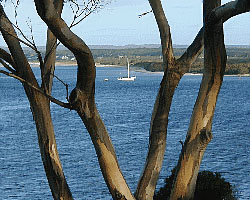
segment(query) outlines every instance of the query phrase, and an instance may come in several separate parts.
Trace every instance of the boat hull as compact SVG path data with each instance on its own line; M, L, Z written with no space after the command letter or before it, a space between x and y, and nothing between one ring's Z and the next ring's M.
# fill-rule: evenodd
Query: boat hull
M134 76L132 77L123 77L117 78L117 80L122 81L133 81L137 78Z

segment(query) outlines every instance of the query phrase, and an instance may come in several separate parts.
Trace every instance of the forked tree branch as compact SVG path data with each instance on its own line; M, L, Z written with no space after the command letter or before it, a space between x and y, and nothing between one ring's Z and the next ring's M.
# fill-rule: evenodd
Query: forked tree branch
M173 53L172 39L171 36L170 27L168 23L168 21L166 17L160 0L149 0L149 2L152 8L156 21L157 22L160 34L162 48L163 60L166 69L167 67L168 69L168 65L172 65L173 64L175 59Z
M38 85L38 84L32 71L29 64L27 59L21 47L20 42L20 41L17 36L12 24L8 18L7 17L1 4L0 5L0 30L7 45L13 60L15 64L15 68L19 76L24 79L30 82L34 85Z
M245 13L250 11L250 1L248 0L235 0L237 1L232 1L225 4L221 6L214 9L211 13L212 16L213 14L215 18L210 22L212 23L216 23L216 21L222 20L222 22L224 22L233 17L240 14Z
M50 0L40 1L35 1L37 10L40 16L47 24L49 28L53 33L60 41L66 47L75 55L78 65L78 70L77 87L83 90L87 90L85 91L89 94L93 93L93 89L95 78L95 67L92 55L90 50L86 44L84 43L82 39L77 36L73 33L55 10L54 6ZM59 26L55 26L56 23Z
M30 103L31 108L33 117L36 124L37 131L38 137L38 141L41 153L41 156L45 170L52 194L55 199L72 199L72 195L69 188L63 172L62 166L60 160L57 150L55 137L53 125L50 112L49 101L47 97L34 89L39 87L39 85L32 70L24 53L20 44L20 42L17 38L14 28L10 21L4 12L2 5L0 3L0 29L11 54L16 65L17 76L26 81L27 83L26 85L24 82L23 86ZM33 89L27 84L36 87Z
M184 74L188 71L192 64L200 54L202 51L204 47L204 28L202 27L198 33L196 37L192 43L187 49L182 56L178 59L177 58L177 63L178 63L180 67L179 70Z
M204 28L201 29L193 42L179 59L175 61L173 57L173 49L171 41L170 27L169 26L162 7L160 0L149 0L151 6L153 10L159 28L162 46L163 58L165 58L164 62L165 68L166 67L159 91L156 99L153 111L150 128L150 136L149 149L144 169L136 190L136 197L138 200L151 199L153 196L156 184L162 163L165 151L168 117L175 89L183 75L188 71L192 64L204 48ZM232 17L236 14L249 10L249 1L245 0L241 0L241 2L245 2L244 6L236 6L238 12L232 12L230 16ZM211 16L211 23L217 23L219 18ZM226 9L222 7L217 8L216 13L221 9L225 9L224 13L227 13L229 9ZM239 5L244 5L238 0L238 1Z
M86 127L90 135L96 151L102 173L106 182L113 199L120 199L135 200L126 182L120 169L112 142L110 137L96 107L94 95L95 95L95 79L96 73L94 60L91 52L88 46L84 42L84 41L72 32L65 22L57 12L55 12L55 8L52 0L35 0L35 4L39 15L48 26L48 27L52 32L62 43L66 47L73 53L77 61L78 66L77 79L77 83L75 88L71 93L69 99L73 107L78 113Z
M4 61L8 63L15 69L16 69L16 66L14 61L11 55L3 49L1 47L0 49L0 58L4 60Z
M221 5L221 0L204 0L203 4L204 34L204 72L199 92L192 114L185 142L180 155L176 170L175 179L172 188L170 199L193 199L195 191L196 181L203 155L208 144L212 140L212 135L211 131L213 118L218 95L221 87L226 66L226 59L227 59L224 41L223 26L223 21L221 20L217 23L210 23L211 19L211 10Z
M93 3L92 0L88 0L88 1L86 4L85 1L83 6L74 1L70 1L72 2L71 8L74 15L73 19L69 27L70 28L71 28L77 25L81 22L92 13L96 11L97 9L101 8L101 0L97 0L97 1ZM76 7L76 10L73 8ZM81 8L82 7L84 8Z
M16 69L18 77L28 82L27 84L23 84L26 94L29 100L32 112L33 117L36 124L37 131L38 137L38 141L41 153L41 156L45 170L52 194L55 199L72 199L72 195L69 188L63 172L62 166L60 160L57 150L55 137L53 125L50 112L49 101L47 97L36 90L35 88L39 88L39 85L32 70L24 53L20 44L20 42L17 38L14 28L10 21L4 12L2 5L0 3L0 26L3 37L8 47L11 54L16 65ZM35 87L34 89L28 85L28 83Z
M5 63L7 62L2 61L4 60L0 58L0 62L3 66L4 67L8 70L14 74L16 74L16 71L11 68L8 64Z
M243 13L249 12L250 10L250 1L248 0L238 0L236 1L232 1L216 8L211 11L209 18L207 26L209 26L209 24L213 25L221 21L224 23L225 22L231 18ZM185 73L187 72L190 66L196 59L202 50L204 46L204 27L202 27L196 37L192 44L188 47L186 51L186 52L176 61L180 63L184 63L184 65L182 64L181 66L181 70Z

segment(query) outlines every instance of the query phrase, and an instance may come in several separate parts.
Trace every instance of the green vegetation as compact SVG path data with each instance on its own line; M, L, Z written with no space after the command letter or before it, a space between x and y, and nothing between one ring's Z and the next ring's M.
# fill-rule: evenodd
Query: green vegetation
M126 58L128 57L131 63L133 68L142 68L146 70L154 72L157 71L163 71L162 59L161 52L161 48L131 48L129 49L93 49L92 51L96 62L101 64L116 65L126 65ZM250 47L239 47L229 46L227 49L228 58L226 72L224 73L228 75L243 74L250 74ZM192 73L203 73L203 53L197 59L193 65L189 72ZM174 52L177 58L181 56L184 52L186 48L175 48Z
M140 47L136 46L126 47L117 47L109 46L106 48L99 47L95 47L91 49L96 63L107 65L114 65L125 66L128 57L132 68L137 69L142 68L146 70L154 72L157 71L163 71L162 58L161 48L152 45L152 47ZM226 73L224 73L228 75L243 74L250 74L250 46L227 46L227 53L228 57ZM72 53L63 47L59 46L57 53L57 61L70 63L71 62L75 62L75 59ZM203 52L197 59L193 65L189 72L192 73L203 73ZM29 61L33 62L37 62L37 57L35 53L27 48L25 51ZM174 50L176 58L180 57L184 52L186 48L182 46L177 46ZM44 55L45 50L42 46L40 50Z
M238 198L236 198L232 187L230 183L226 181L222 178L220 173L216 172L205 171L201 171L198 175L197 180L195 192L194 200L210 200L214 199L219 200L235 200ZM171 192L172 186L174 179L176 168L174 168L171 175L165 179L165 184L154 196L154 200L164 200L169 198Z
M228 47L227 50L228 58L227 62L227 66L225 74L227 75L244 74L249 74L250 72L250 48L230 47ZM158 60L159 61L152 61L136 62L134 66L136 67L140 67L152 72L157 71L163 71L163 68L162 61ZM192 67L189 72L192 73L202 73L204 64L203 65L204 58L202 53L193 64ZM185 49L175 49L176 55L174 55L178 58L184 50Z

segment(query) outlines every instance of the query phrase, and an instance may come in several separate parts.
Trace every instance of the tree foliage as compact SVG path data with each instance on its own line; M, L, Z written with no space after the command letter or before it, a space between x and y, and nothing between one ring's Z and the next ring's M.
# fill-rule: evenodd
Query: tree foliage
M171 191L170 200L176 200L182 198L191 200L194 196L196 183L201 161L206 148L212 137L212 123L215 107L225 71L227 58L224 44L223 23L232 17L250 10L250 0L243 0L233 1L221 6L221 2L216 0L204 0L203 6L204 20L204 25L200 30L193 42L180 57L175 58L169 23L165 14L160 0L149 0L159 29L161 42L164 74L155 102L149 130L149 142L148 153L143 170L134 195L126 182L119 165L115 150L108 132L96 106L95 99L95 83L96 73L94 57L88 45L79 36L72 32L71 27L80 23L85 15L81 12L86 8L88 14L89 6L93 6L94 10L99 6L101 1L90 0L82 6L76 1L70 1L73 14L73 22L68 25L62 17L64 0L35 0L36 11L47 27L47 37L46 52L44 58L36 46L34 40L30 40L23 35L24 40L20 38L16 32L21 30L10 21L1 3L0 8L0 30L9 50L0 49L0 61L5 68L1 73L19 80L22 84L28 99L37 130L38 140L42 160L50 188L54 199L73 199L69 186L65 177L58 152L51 112L50 101L68 109L74 110L82 121L90 135L98 159L102 174L113 199L141 200L152 199L162 165L166 146L168 119L175 90L184 74L188 72L196 59L204 49L204 72L200 89L191 119L189 129L179 159L176 169L176 174ZM51 96L54 75L56 56L57 40L73 53L77 63L77 75L75 88L69 94L67 84L65 86L67 93L67 102L63 102ZM21 42L36 51L41 72L41 85L35 76L22 47Z
M233 188L233 186L222 177L220 173L216 172L206 171L200 171L198 175L196 185L194 196L194 200L209 200L213 199L220 200L232 200L236 199ZM172 171L171 175L165 179L165 185L159 189L154 196L154 200L162 200L169 199L176 171L175 167Z

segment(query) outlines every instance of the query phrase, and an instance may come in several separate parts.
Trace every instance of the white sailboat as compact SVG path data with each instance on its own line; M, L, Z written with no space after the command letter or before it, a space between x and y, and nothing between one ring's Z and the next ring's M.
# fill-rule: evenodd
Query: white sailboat
M127 68L128 72L128 76L126 77L121 77L117 78L117 80L124 81L134 81L136 78L136 76L134 76L130 77L130 66L128 58L127 60L127 66L128 64Z

